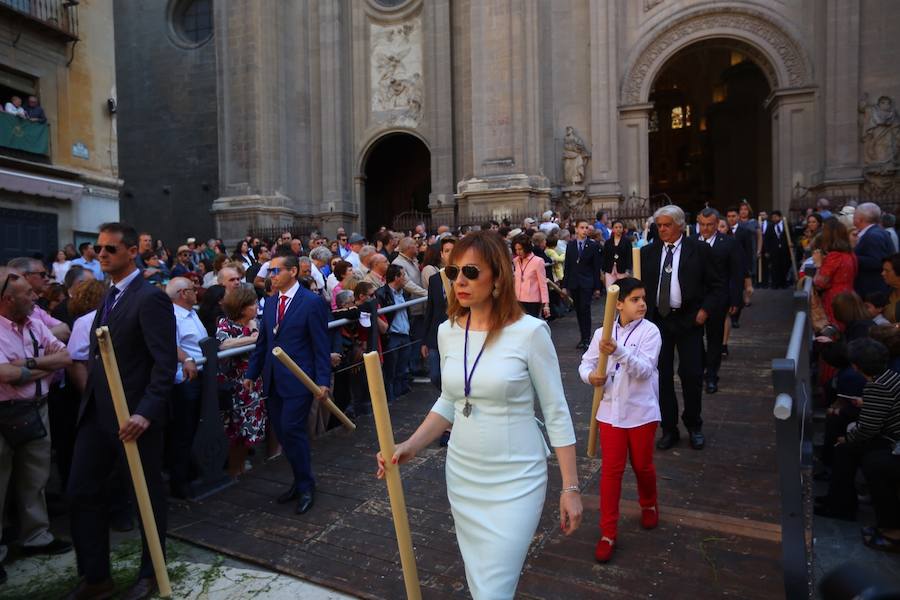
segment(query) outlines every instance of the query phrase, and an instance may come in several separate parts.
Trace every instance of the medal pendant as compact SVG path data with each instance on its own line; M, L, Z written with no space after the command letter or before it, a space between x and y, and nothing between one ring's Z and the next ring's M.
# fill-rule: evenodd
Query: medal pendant
M618 260L619 256L618 254L615 254L614 257L615 260Z
M472 405L469 402L467 397L466 401L462 412L464 417L469 417L471 413L472 409Z
M273 335L277 335L278 331L278 325L276 325L273 329Z
M665 267L665 271L667 274L671 274L673 270L671 265L669 265Z

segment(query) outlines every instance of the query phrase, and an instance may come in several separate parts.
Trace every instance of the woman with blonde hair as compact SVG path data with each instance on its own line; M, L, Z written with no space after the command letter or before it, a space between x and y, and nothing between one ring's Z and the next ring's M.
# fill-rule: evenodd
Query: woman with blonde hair
M442 394L416 432L396 448L392 463L403 464L440 437L448 427L453 426L446 461L447 490L471 596L476 599L514 598L521 569L543 509L547 486L547 448L534 414L535 395L540 403L549 439L555 448L561 474L560 525L567 535L575 531L581 522L582 506L575 457L574 430L565 397L557 357L546 322L524 314L515 294L512 266L505 241L492 231L476 231L457 241L445 271L455 286L448 303L448 320L439 327L438 338L442 377ZM378 477L384 476L384 458L378 454Z

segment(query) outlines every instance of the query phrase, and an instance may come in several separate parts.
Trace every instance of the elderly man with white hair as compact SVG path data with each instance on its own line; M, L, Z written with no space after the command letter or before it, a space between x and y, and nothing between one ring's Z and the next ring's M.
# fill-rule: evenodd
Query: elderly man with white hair
M662 436L657 443L657 449L667 450L679 442L678 409L674 383L674 363L677 350L684 409L680 417L688 431L691 447L697 450L704 448L705 440L702 430L701 403L704 363L704 326L710 314L726 303L724 286L720 275L716 270L711 248L707 243L685 235L685 217L682 209L672 204L657 210L653 216L659 233L654 242L641 248L642 280L646 287L646 317L659 327L663 339L658 364Z
M553 231L559 229L559 225L553 222L553 211L549 210L542 213L542 221L539 226L539 230L545 234L549 234Z
M880 225L882 211L876 203L866 202L856 207L853 217L853 224L857 229L857 243L854 249L858 263L858 270L854 285L855 291L863 298L874 292L883 292L888 293L889 289L881 275L882 267L884 260L894 253L893 244L889 235Z

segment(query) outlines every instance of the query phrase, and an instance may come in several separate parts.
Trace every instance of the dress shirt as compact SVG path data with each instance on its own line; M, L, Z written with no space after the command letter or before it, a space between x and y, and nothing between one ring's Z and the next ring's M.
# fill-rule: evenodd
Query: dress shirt
M73 325L71 334L67 346L70 356L72 360L85 361L89 360L90 338L91 326L98 310L94 310L76 319Z
M714 244L716 240L716 236L715 233L709 238L700 238L705 242L711 247L714 247ZM673 258L673 262L674 264L674 260Z
M27 115L23 107L17 107L11 102L7 102L4 107L5 112L19 117L26 118Z
M857 236L857 245L859 242L868 231L868 230L874 226L874 224L870 224L858 231Z
M202 357L202 351L199 345L200 341L208 336L206 330L196 312L173 304L176 324L176 345L193 359L198 360ZM175 384L183 383L184 377L182 363L178 361L175 378Z
M676 309L681 307L682 299L680 284L678 276L680 261L680 253L684 236L682 235L674 244L672 268L670 294L670 308ZM663 268L668 250L668 244L664 243L661 254L659 273L660 273L660 283L664 272ZM659 300L659 285L657 291L657 304Z
M783 222L780 222L775 224L775 228L776 236L780 238L782 234L783 228Z
M391 333L398 334L409 335L410 331L410 325L408 313L408 309L401 309L394 312L394 316L389 331ZM407 301L402 290L396 290L392 286L390 290L393 296L395 304L401 304Z
M114 300L112 307L110 307L110 315L115 307L121 299L130 284L140 273L140 269L134 269L131 273L114 285L119 291Z
M316 284L317 290L320 291L324 290L326 286L325 278L315 263L311 261L311 274Z
M0 363L7 364L19 359L24 359L56 353L65 349L65 345L54 336L46 325L37 319L27 318L24 325L19 325L0 315ZM36 392L36 381L27 384L18 386L4 383L0 383L0 401L7 401L13 399L26 399L33 398ZM49 382L55 373L51 373L41 379L41 388L43 393L47 392ZM39 345L39 353L35 354L31 334L33 334Z
M96 279L102 281L106 277L101 268L98 260L87 261L83 258L79 257L70 262L73 265L79 265L91 271Z
M279 292L277 302L280 303L282 296L287 296L288 300L286 302L284 310L286 314L293 299L300 287L299 282L295 282L293 286L283 293ZM276 320L277 318L277 310L278 306L276 303Z
M359 256L356 252L351 250L343 259L348 262L352 265L354 269L359 269L361 265Z
M64 284L65 276L71 266L72 262L68 260L61 263L57 262L52 263L52 268L55 281L60 284Z
M63 322L53 317L42 308L35 304L32 314L30 316L31 319L40 321L49 328L53 328L62 323Z
M639 319L621 327L616 320L614 335L617 345L616 351L609 357L608 376L596 420L621 428L632 428L661 420L659 405L659 377L657 365L661 347L661 336L658 327L647 319ZM588 377L597 367L600 355L599 345L603 329L599 328L595 332L579 367L579 374L584 383L589 383Z

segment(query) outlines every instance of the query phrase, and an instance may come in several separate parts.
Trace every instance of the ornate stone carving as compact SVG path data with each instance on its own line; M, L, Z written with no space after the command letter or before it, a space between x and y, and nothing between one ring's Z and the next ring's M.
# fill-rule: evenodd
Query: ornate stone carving
M370 52L371 108L375 121L386 124L413 127L418 125L423 105L422 50L421 20L418 16L403 23L387 26L376 23L370 23Z
M663 2L663 0L644 0L644 10L645 12L649 11L655 7Z
M563 170L563 180L567 187L584 183L586 166L591 156L580 137L576 133L572 126L567 126L564 141L562 158Z
M900 165L900 117L894 103L893 99L887 96L881 96L873 105L867 93L860 98L859 106L860 122L860 132L864 153L864 174L868 187L883 191L897 186L897 176Z
M723 37L729 37L727 30L738 30L764 41L777 55L778 61L786 73L787 81L779 81L774 68L769 63L772 59L757 51L754 57L765 70L775 85L797 87L811 84L811 68L801 47L778 26L760 13L729 7L698 11L675 22L654 38L643 50L630 68L623 82L621 103L625 105L644 103L647 99L641 97L645 81L659 61L667 55L673 46L678 46L683 39L699 32L710 32L721 29Z

